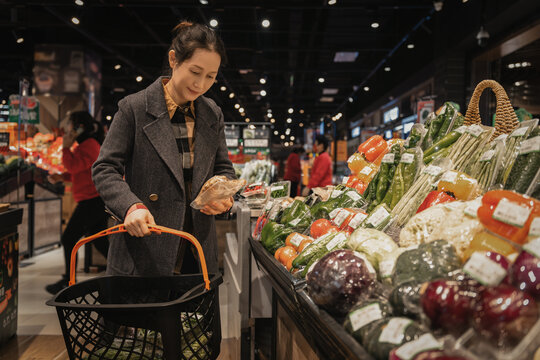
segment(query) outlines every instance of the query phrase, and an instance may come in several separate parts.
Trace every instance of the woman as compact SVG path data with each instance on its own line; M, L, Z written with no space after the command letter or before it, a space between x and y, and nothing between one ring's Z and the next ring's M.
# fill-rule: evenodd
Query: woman
M328 146L328 139L322 135L317 135L314 146L314 150L317 154L312 166L308 188L311 189L318 187L323 187L328 185L332 185L332 160L327 152Z
M62 175L58 174L50 175L48 179L52 184L61 181L71 181L73 197L77 205L60 239L64 249L65 272L58 282L46 286L47 292L54 294L68 286L70 261L73 248L79 239L84 236L96 233L105 229L107 225L107 216L105 212L104 204L97 191L92 181L91 174L92 165L99 155L101 143L103 142L103 127L95 121L87 111L79 111L70 114L63 139L62 162L67 172ZM106 237L94 242L97 249L106 257L108 248L108 243ZM78 146L71 152L71 147L77 140Z
M214 215L228 211L234 202L231 198L207 204L201 211L191 209L190 204L206 181L217 175L233 179L235 174L229 158L225 141L223 113L213 100L201 96L208 91L215 81L221 62L225 60L224 44L213 31L204 25L182 22L174 29L175 35L168 53L168 62L171 69L171 76L159 78L147 88L121 100L98 158L93 168L93 178L97 188L110 212L125 225L128 233L111 236L107 270L108 274L124 275L167 276L176 273L199 273L199 268L196 256L186 241L171 235L151 235L147 226L156 224L192 233L202 245L209 273L218 273L216 233Z
M301 180L302 174L301 164L300 160L300 156L304 153L304 149L300 146L296 146L292 151L288 157L286 163L286 167L284 176L284 180L288 180L291 181L291 189L290 196L294 198L298 193L298 187Z

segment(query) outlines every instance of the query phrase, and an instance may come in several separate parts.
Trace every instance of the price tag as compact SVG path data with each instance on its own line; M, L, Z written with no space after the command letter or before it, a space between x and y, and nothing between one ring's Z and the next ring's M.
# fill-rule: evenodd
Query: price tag
M340 227L350 214L347 210L342 209L333 220L333 221L336 225L336 226Z
M271 201L269 201L266 203L265 210L268 211L271 209L274 203L273 200Z
M479 160L480 162L484 162L491 161L495 153L495 150L493 149L491 150L489 150L484 153Z
M382 312L378 303L374 303L376 304L371 304L354 311L349 314L349 318L352 328L353 332L354 332L368 324L372 322L383 318Z
M390 215L388 211L383 207L379 207L375 212L370 215L367 221L367 222L371 224L375 227L377 227L387 219Z
M342 208L338 208L333 210L329 213L329 218L332 219L336 217L338 213L342 210Z
M414 359L417 355L421 353L429 350L442 349L442 344L434 338L431 333L426 333L415 340L408 342L401 346L396 350L396 354L400 359L405 360L410 360Z
M405 140L404 145L404 147L407 148L409 147L410 143L411 136L410 138L410 136Z
M356 230L358 227L365 219L368 215L364 213L359 213L355 215L354 215L350 221L349 222L348 226Z
M344 177L342 183L344 185L346 185L348 183L349 179L349 177Z
M414 154L406 153L404 154L403 154L400 161L401 163L410 164L414 162L414 158L415 158Z
M379 338L379 342L384 342L394 344L401 344L404 338L404 333L406 329L412 322L412 320L404 318L393 318L388 322L387 326L383 329Z
M507 139L508 135L509 134L502 134L500 135L492 141L505 141Z
M229 147L238 147L238 139L236 139L226 138L226 146Z
M503 198L499 202L493 213L493 218L499 221L518 227L523 227L528 219L532 209L529 208L510 201L509 199Z
M535 217L531 223L529 232L529 236L540 236L540 217Z
M457 179L458 173L454 171L449 171L445 172L440 180L440 181L452 183L455 183L456 179Z
M536 238L523 246L523 249L530 253L531 254L539 258L540 258L540 238Z
M301 218L297 218L289 222L293 227L298 225L298 224L301 220Z
M338 234L326 245L326 249L329 251L330 251L338 246L340 246L345 242L346 238L345 234L341 233L339 234Z
M271 187L271 192L282 190L284 189L284 186L282 185L278 186L275 186Z
M477 212L478 208L482 205L481 198L478 198L468 204L464 210L464 212L465 214L474 218L478 217L477 216Z
M348 197L354 201L359 201L361 198L361 196L357 193L354 191L348 191L346 194Z
M468 127L466 131L471 135L475 137L477 137L481 135L484 131L484 130L481 126L477 125L472 125Z
M372 173L373 169L371 167L367 166L366 166L358 173L368 176Z
M522 142L520 149L520 155L527 154L533 152L539 152L540 150L540 136L536 136L536 137L528 139Z
M426 174L433 176L437 176L442 172L442 168L438 166L432 165L430 165L425 168L424 167L423 173Z
M383 156L382 163L394 163L395 159L395 154L393 153L388 153Z
M333 190L332 195L331 193L331 198L335 198L341 195L344 191L342 190Z
M294 247L298 247L303 240L305 239L302 235L297 233L291 238L290 242Z
M484 285L489 286L497 286L504 279L508 272L503 267L480 252L474 252L463 268L463 271Z
M458 128L453 131L455 131L461 134L462 134L467 130L467 126L463 125L464 126L461 126Z
M519 128L515 130L511 133L510 137L520 137L525 135L528 129L528 127L526 126Z

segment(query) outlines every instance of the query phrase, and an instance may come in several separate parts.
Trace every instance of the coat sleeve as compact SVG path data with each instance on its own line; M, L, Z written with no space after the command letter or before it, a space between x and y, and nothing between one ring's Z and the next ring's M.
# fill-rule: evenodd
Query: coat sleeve
M92 174L95 185L107 208L119 219L124 219L126 212L133 204L142 202L131 190L129 186L124 179L124 170L126 162L132 156L132 152L135 135L135 118L128 102L125 99L119 102L119 110L115 115L107 135L101 147L101 150L97 160L94 164L92 170Z
M228 155L228 150L226 144L224 128L224 117L220 108L218 111L218 148L216 154L214 166L214 175L221 175L225 176L230 179L235 179L236 177L234 169Z

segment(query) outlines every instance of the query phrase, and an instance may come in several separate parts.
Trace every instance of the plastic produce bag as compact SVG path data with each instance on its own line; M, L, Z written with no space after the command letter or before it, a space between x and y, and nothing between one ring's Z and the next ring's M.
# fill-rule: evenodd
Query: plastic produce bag
M485 146L483 151L478 160L467 169L467 172L477 179L480 187L485 191L489 190L496 182L503 170L502 164L506 150L506 142L507 136L501 135Z
M417 123L412 126L409 136L405 141L404 146L407 149L413 148L421 145L427 132L427 130L423 124L419 124Z
M269 188L270 190L270 197L275 198L273 199L284 198L289 197L290 193L291 183L290 181L282 181L280 182L272 183Z
M353 250L364 253L369 261L379 273L379 263L387 256L391 253L397 250L398 246L389 236L378 230L372 229L358 228L360 229L355 230L347 242L346 247Z
M193 208L199 210L208 204L214 201L227 199L231 197L243 187L246 185L246 180L242 179L230 180L223 176L214 176L207 181L203 186L197 197L192 201L191 206Z
M531 132L525 141L523 141L520 147L518 155L509 174L504 188L508 190L513 190L520 193L526 193L531 184L534 180L537 172L540 167L540 128L536 127Z
M531 120L525 121L519 124L517 128L512 131L508 138L506 142L506 148L505 155L502 161L502 168L505 170L499 174L499 178L498 178L496 183L505 184L512 169L514 162L519 154L519 150L522 142L524 141L538 124L538 119L533 119Z
M452 170L445 172L439 181L437 186L437 190L442 191L450 192L454 195L456 199L461 200L470 200L475 198L479 196L481 192L479 188L478 183L476 179L462 172Z
M260 208L266 203L267 199L268 192L267 187L265 183L254 183L246 186L240 195L245 198L247 203L250 208Z

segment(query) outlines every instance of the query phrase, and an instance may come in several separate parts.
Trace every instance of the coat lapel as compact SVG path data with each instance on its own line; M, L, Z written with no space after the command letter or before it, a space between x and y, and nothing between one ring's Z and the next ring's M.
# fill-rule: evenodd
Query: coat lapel
M192 200L196 197L205 181L207 180L207 176L213 165L217 147L219 142L218 134L216 128L218 120L215 113L209 106L205 97L199 97L195 102L195 114L196 118L195 123L194 161L192 189Z
M156 118L156 119L143 127L143 131L155 149L158 154L168 167L179 184L182 190L184 189L184 183L182 167L182 159L177 147L170 119L165 102L162 83L162 78L160 77L151 85L146 89L146 112Z

